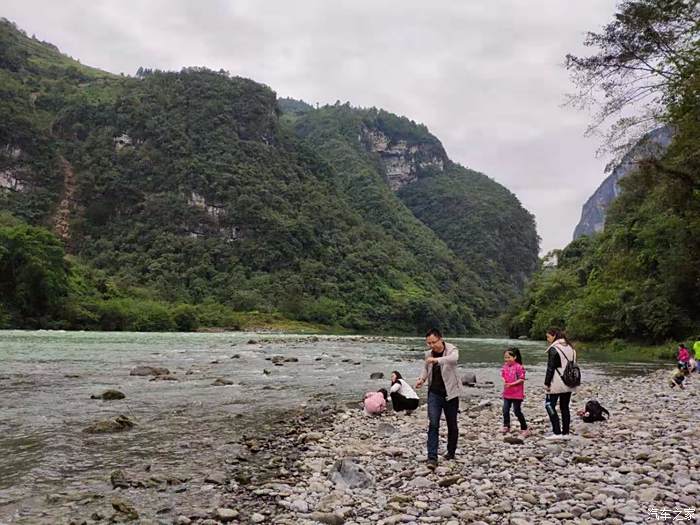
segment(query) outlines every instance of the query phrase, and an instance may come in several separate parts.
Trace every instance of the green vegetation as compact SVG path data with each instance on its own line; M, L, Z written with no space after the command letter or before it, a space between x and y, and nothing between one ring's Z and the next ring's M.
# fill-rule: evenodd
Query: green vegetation
M654 345L635 344L628 341L617 339L603 342L576 342L575 347L578 351L586 354L589 359L595 359L598 355L601 361L624 362L664 361L675 360L677 353L677 344L670 343Z
M82 265L74 258L65 256L62 245L57 237L45 229L30 226L6 214L0 214L0 320L0 327L54 328L92 330L139 331L195 331L201 326L241 330L252 329L272 329L302 332L328 331L330 327L291 320L280 315L261 312L242 312L218 303L208 302L196 305L164 302L152 298L153 292L147 289L133 289L123 288L104 273Z
M538 239L532 215L523 209L513 194L484 175L450 162L438 140L422 125L377 109L360 109L337 103L317 110L308 110L294 119L295 130L335 169L337 188L351 196L350 203L356 210L376 224L381 224L393 239L399 239L422 257L413 264L429 268L442 263L458 269L458 286L467 292L460 300L468 305L482 322L482 328L494 331L495 319L509 301L518 293L537 266ZM379 130L394 144L404 140L408 146L418 146L417 160L439 159L446 166L442 173L429 165L418 172L418 181L403 187L395 195L383 181L387 177L378 156L370 152L361 139L364 130Z
M364 110L338 105L317 109L292 99L277 101L274 91L252 81L201 68L187 68L178 73L139 68L137 77L120 77L82 66L50 46L28 37L7 21L0 23L0 173L0 207L18 222L3 229L4 264L13 265L32 257L37 273L19 280L10 275L1 301L0 322L10 326L124 330L192 330L201 327L283 326L291 330L315 330L320 324L338 329L414 332L435 324L452 333L465 334L491 330L507 295L512 294L538 250L533 221L511 194L486 177L450 164L437 138L421 125L381 110ZM437 156L450 166L449 179L464 196L452 199L449 209L469 237L461 245L460 233L438 222L435 231L388 187L380 160L356 139L362 129L379 131L394 141L420 146L420 155ZM511 241L529 251L508 256ZM500 216L490 221L487 211L498 203ZM420 172L421 180L438 175L428 167ZM31 280L43 283L38 291L27 287ZM510 219L514 235L505 234Z
M584 340L608 340L616 338L640 342L659 343L669 339L679 340L700 333L700 158L697 153L700 142L700 103L698 98L700 59L698 47L698 7L696 2L664 2L644 0L623 3L616 18L601 35L594 35L588 40L601 49L600 53L587 59L570 58L570 63L594 88L599 81L605 89L614 89L608 96L624 97L624 93L638 88L629 72L645 68L644 85L649 86L649 77L659 79L650 93L664 102L662 119L675 130L674 140L663 158L641 163L638 169L620 182L622 193L608 211L604 232L593 238L581 238L555 254L558 258L557 268L543 267L534 277L523 299L513 305L507 317L510 334L541 338L549 323L564 325L572 337Z

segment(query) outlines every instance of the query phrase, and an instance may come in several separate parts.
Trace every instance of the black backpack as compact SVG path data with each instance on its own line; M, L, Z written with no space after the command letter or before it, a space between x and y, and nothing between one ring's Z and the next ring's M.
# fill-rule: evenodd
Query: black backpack
M585 406L585 412L589 414L582 416L583 421L588 423L600 421L606 421L609 419L610 415L609 411L602 406L597 400L589 400Z
M581 382L581 372L575 360L575 352L574 355L574 360L569 360L564 353L564 352L557 349L558 353L566 359L566 365L562 374L557 371L565 385L572 388L575 387L580 386Z

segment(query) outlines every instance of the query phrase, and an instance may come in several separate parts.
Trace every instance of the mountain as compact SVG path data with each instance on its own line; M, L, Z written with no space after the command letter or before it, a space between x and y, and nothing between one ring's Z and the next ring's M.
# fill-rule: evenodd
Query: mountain
M515 196L505 188L483 174L465 168L451 161L440 142L426 127L382 110L352 108L348 104L337 104L316 110L309 110L295 120L295 130L340 172L346 171L348 156L352 155L356 166L342 177L344 190L353 193L353 200L365 216L372 213L373 205L365 203L367 174L385 183L382 188L389 200L387 188L410 213L433 232L472 270L490 293L495 303L483 306L483 312L492 315L521 290L526 280L537 267L538 240L533 216L523 208ZM342 144L344 155L338 156Z
M605 223L606 212L611 203L620 195L619 181L638 167L639 162L650 157L658 158L663 155L671 142L673 133L669 127L663 126L645 135L623 158L583 206L582 210L581 219L574 231L574 240L584 235L592 235L603 230Z
M140 68L136 77L118 76L85 66L3 21L0 32L0 209L22 223L51 230L71 257L66 271L78 264L102 275L96 284L75 275L61 281L82 290L93 286L88 303L84 291L71 295L72 308L45 309L39 316L17 303L24 287L0 280L0 288L13 291L0 299L0 322L5 312L15 326L45 326L48 318L66 328L124 327L109 320L129 297L146 297L169 304L214 305L236 310L280 313L288 318L362 330L417 331L436 324L453 333L476 333L493 329L505 297L515 293L536 260L537 238L532 217L507 190L484 176L450 163L440 143L425 127L386 112L336 105L315 109L301 101L279 100L270 88L253 81L201 68L186 68L177 74ZM6 251L17 250L17 224L4 232ZM421 198L446 192L444 202ZM44 235L29 229L23 239ZM60 273L53 250L51 268ZM4 237L0 220L0 249Z

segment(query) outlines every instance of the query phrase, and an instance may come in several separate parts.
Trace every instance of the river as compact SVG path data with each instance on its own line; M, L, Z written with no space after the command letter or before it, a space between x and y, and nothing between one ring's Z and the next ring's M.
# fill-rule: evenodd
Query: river
M358 401L366 391L388 386L388 380L369 380L372 372L383 372L386 378L396 368L410 381L419 374L424 340L415 338L237 333L133 333L22 331L0 331L0 523L31 523L26 518L43 505L47 495L60 490L85 488L104 489L112 469L152 463L180 470L189 462L197 463L199 447L219 447L218 437L233 446L238 436L255 435L261 424L303 406ZM544 374L545 348L542 342L471 338L449 340L460 348L460 368L475 371L481 388L465 389L465 396L477 395L498 397L503 350L509 346L520 346L529 376L528 391L538 391ZM585 381L612 374L639 374L659 364L607 362L602 355L580 356ZM80 431L95 421L121 415L125 414L138 425L130 432L104 436L87 435ZM140 365L167 367L178 381L150 381L148 377L130 376L130 371ZM106 402L89 397L114 388L126 394L125 400ZM212 386L217 377L234 382L229 386ZM276 366L271 360L275 355L293 359Z

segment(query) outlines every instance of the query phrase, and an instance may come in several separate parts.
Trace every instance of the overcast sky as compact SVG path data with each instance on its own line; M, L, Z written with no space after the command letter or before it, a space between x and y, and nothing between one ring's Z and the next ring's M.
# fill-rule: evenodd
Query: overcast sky
M115 3L102 0L3 0L1 15L13 21L29 34L50 42L83 63L117 73L134 74L139 66L173 70L186 66L205 66L265 83L281 95L321 104L348 101L354 106L380 107L423 123L442 141L451 159L494 178L515 193L526 208L536 216L543 252L566 246L580 217L581 207L604 178L605 158L595 158L600 139L583 137L591 115L562 106L566 93L574 91L563 65L566 52L581 52L585 30L598 30L613 17L616 0L435 0L431 1L235 0L123 0Z

